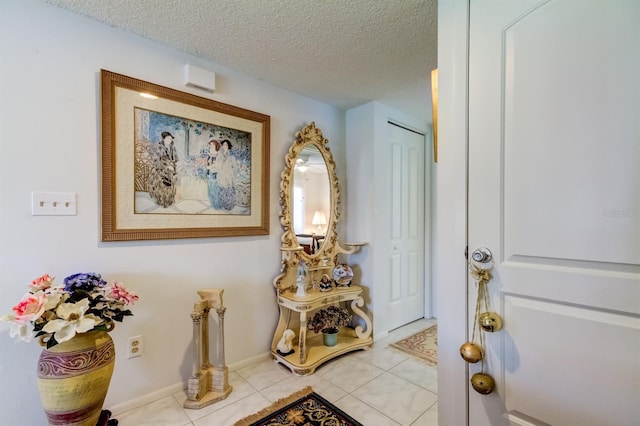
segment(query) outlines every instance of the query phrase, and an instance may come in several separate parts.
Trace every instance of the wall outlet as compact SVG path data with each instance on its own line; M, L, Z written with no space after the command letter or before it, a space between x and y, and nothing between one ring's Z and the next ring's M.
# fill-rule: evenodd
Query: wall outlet
M127 358L129 359L142 356L143 352L143 344L142 335L131 337L128 340L128 349L127 354L128 354Z

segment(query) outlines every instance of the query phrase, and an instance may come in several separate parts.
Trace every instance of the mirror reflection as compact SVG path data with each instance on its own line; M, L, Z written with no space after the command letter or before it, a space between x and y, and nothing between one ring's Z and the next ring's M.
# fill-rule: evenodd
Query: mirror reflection
M296 159L293 176L292 194L293 226L298 242L304 249L306 253L312 255L317 253L323 245L330 220L331 204L331 190L327 167L324 158L316 145L310 143L305 145Z

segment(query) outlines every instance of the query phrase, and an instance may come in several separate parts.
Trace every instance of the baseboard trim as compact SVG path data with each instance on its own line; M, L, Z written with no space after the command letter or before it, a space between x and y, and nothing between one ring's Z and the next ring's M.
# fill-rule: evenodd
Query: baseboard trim
M272 359L271 352L266 352L229 365L229 371L236 371L243 368L253 365L257 364L265 360Z
M177 383L130 400L105 408L110 410L112 412L112 416L117 418L118 415L143 406L181 391L186 390L186 381L184 382Z
M130 400L108 407L114 417L166 397L171 396L179 392L186 390L187 386L187 380L185 380L174 384L151 392L131 400ZM250 366L271 358L271 352L265 352L265 353L234 363L228 366L230 372L236 371L243 368Z
M385 331L374 335L374 342L381 340L388 336L390 334L386 331Z

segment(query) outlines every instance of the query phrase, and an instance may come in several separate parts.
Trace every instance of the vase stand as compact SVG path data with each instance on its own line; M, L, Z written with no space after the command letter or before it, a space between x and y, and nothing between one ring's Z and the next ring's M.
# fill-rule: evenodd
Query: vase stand
M102 410L96 426L117 426L118 424L118 420L116 419L112 419L111 416L112 415L111 411L107 410Z

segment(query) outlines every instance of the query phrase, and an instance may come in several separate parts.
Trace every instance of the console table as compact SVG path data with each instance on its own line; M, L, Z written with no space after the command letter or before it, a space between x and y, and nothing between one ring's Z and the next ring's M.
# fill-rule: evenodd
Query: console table
M272 343L272 356L279 362L287 367L296 375L308 375L313 373L318 366L331 359L351 351L369 348L373 342L371 334L371 319L360 309L364 304L362 296L363 288L356 285L348 287L337 287L325 292L313 290L303 297L296 297L294 292L278 295L278 302L280 310L279 320ZM323 345L321 333L316 334L311 331L307 335L307 318L314 311L325 306L336 305L342 303L347 304L354 315L354 320L361 318L365 324L365 329L360 324L354 328L343 327L338 334L338 343L334 346L330 347ZM276 349L277 344L280 337L287 328L298 332L294 353L286 356L279 354Z

